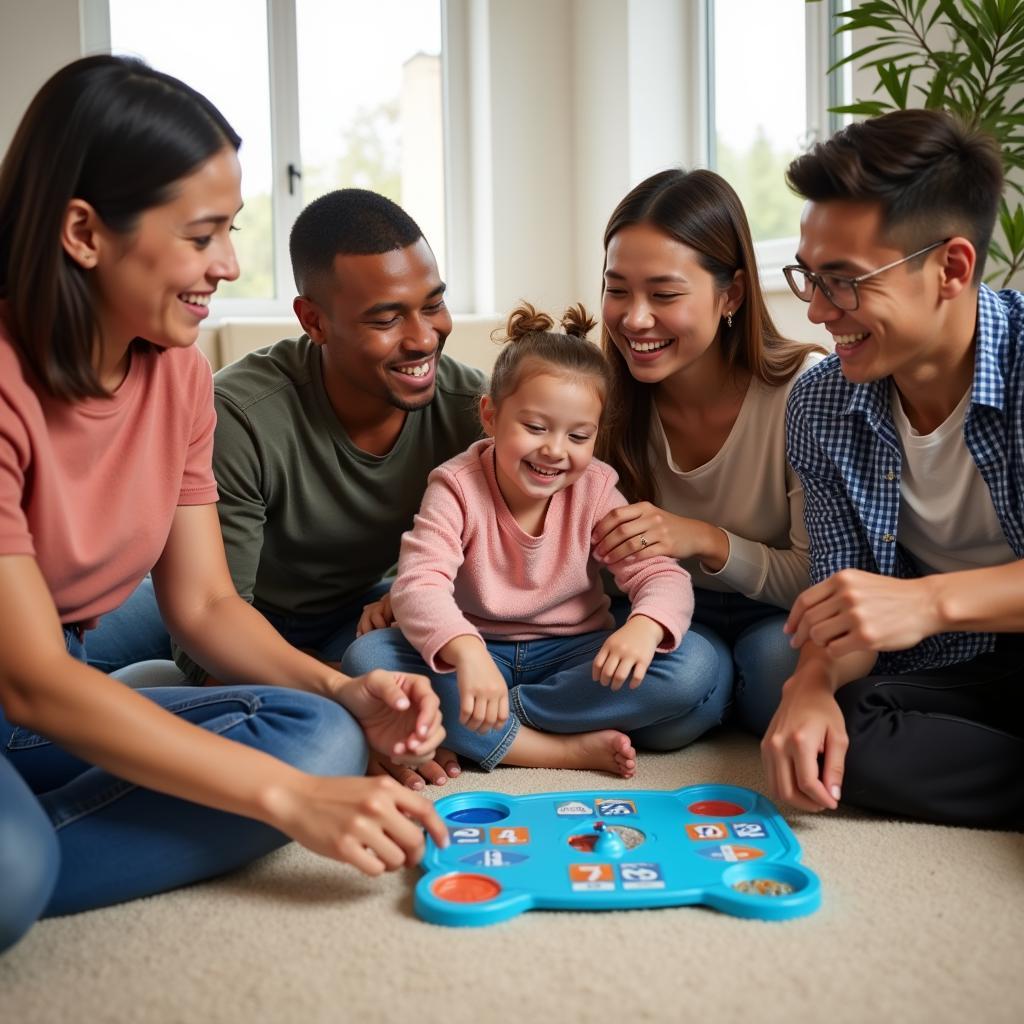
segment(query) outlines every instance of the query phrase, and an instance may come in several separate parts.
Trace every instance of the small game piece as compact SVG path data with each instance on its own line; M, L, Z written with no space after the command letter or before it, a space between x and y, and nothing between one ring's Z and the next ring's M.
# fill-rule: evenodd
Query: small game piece
M707 784L673 791L603 791L535 794L519 797L501 793L462 793L440 799L435 806L449 828L450 845L442 851L428 838L423 864L426 873L416 887L415 908L420 916L434 923L459 926L492 924L531 909L617 909L704 904L740 917L783 919L811 913L821 904L820 884L816 875L800 863L800 845L773 805L759 793L739 787Z
M603 822L595 822L594 829L598 834L592 851L600 857L619 858L626 852L627 848L620 836L613 830L606 827Z

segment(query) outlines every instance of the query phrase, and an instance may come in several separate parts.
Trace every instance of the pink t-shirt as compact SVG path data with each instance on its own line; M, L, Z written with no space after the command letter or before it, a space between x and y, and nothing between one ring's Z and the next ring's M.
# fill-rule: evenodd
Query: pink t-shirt
M434 671L449 671L452 667L436 657L445 644L459 635L518 640L575 635L614 626L598 565L591 557L591 533L598 520L626 501L615 485L618 475L606 464L594 459L574 485L555 494L549 503L542 534L534 538L519 526L500 493L495 475L492 440L482 440L433 471L412 530L403 535L397 579L390 592L397 625ZM613 570L617 584L631 598L632 615L643 614L660 623L667 634L658 650L671 651L679 644L691 621L694 596L688 573L671 558L655 557Z
M133 352L129 374L112 398L68 402L56 400L37 385L8 338L0 310L0 555L34 555L47 583L62 622L89 625L125 600L159 558L167 539L176 506L216 502L217 491L211 465L215 419L210 365L196 348Z

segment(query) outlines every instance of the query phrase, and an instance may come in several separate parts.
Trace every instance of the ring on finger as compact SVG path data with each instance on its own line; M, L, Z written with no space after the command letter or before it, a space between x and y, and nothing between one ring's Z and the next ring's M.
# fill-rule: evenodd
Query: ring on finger
M639 538L639 543L641 548L646 548L649 543L646 538L642 533Z

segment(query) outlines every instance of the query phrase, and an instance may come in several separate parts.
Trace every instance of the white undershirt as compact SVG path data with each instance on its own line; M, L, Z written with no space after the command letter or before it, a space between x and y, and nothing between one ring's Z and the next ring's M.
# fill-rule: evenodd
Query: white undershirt
M922 436L913 428L904 411L894 384L891 388L891 411L903 451L898 530L898 540L916 562L922 573L959 571L1005 564L1017 560L1001 529L989 490L964 441L963 428L971 393L969 389L948 418L931 433Z

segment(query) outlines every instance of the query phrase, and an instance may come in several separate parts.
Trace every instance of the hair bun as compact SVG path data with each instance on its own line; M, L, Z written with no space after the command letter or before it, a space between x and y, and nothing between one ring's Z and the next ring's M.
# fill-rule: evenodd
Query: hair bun
M596 326L596 320L589 315L581 302L567 309L561 320L561 325L566 334L586 339L587 334Z
M515 342L530 334L550 331L554 324L552 318L545 313L538 311L532 304L523 301L509 315L506 326L506 341Z

